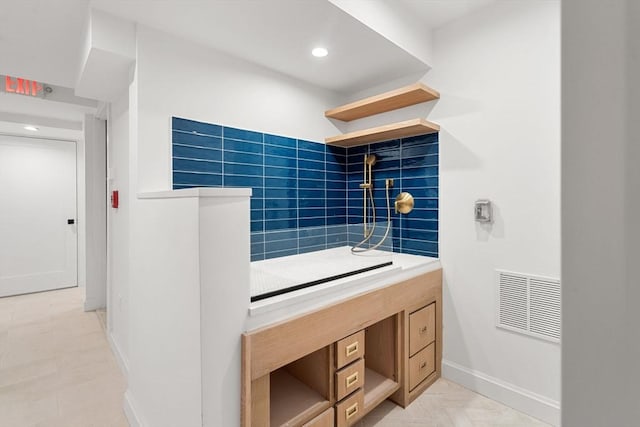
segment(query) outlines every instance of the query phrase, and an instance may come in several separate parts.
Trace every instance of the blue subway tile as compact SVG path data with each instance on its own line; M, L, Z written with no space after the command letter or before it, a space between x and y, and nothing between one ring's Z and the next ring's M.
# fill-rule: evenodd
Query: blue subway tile
M244 141L240 141L224 138L224 150L234 151L238 152L259 154L263 154L263 144Z
M346 199L331 199L327 198L326 201L326 206L329 208L346 207L347 202Z
M188 173L186 172L173 172L173 180L174 184L185 185L189 184L196 186L222 186L222 175L216 174Z
M308 227L312 227L325 226L326 224L326 218L322 217L320 218L300 218L299 221L299 225L301 228Z
M295 219L298 217L297 210L295 209L269 209L264 211L265 220L268 221L272 220Z
M286 229L288 230L273 231L265 233L265 242L269 242L281 240L289 240L298 238L298 229Z
M258 156L254 154L246 153L240 153L236 152L224 151L223 154L223 159L225 163L227 162L248 164L261 165L263 164L263 160L262 156Z
M325 209L323 208L299 208L298 213L300 218L309 218L324 217L325 215Z
M265 177L276 177L293 178L297 178L297 170L293 168L274 167L270 166L266 166L264 172Z
M316 170L298 169L298 177L302 179L309 179L324 180L325 178L325 172Z
M422 251L436 253L438 252L438 244L433 242L428 242L416 240L406 239L402 239L402 245L403 249L409 249Z
M297 168L297 159L293 158L278 157L266 155L264 157L264 162L265 166L274 166L290 168L295 169Z
M404 227L411 229L423 230L438 231L438 221L403 218L402 222Z
M373 170L374 176L377 176L378 171L393 169L393 170L398 171L400 167L400 160L398 159L392 159L388 160L382 160L378 162L374 165Z
M297 157L297 153L296 149L292 148L285 147L279 146L266 145L264 149L265 154L268 155L278 157L286 157L295 159Z
M326 199L319 199L321 198L315 199L304 199L300 198L299 201L299 207L303 208L312 207L324 207L326 204Z
M345 184L347 175L344 173L331 172L327 171L326 174L326 179L332 181L336 181L340 183L339 189L340 188L345 188Z
M409 214L406 214L406 217L412 219L421 219L438 220L438 209L418 209L414 208Z
M346 224L347 220L347 216L338 216L332 217L330 216L326 218L327 222L326 221L327 226L330 226Z
M403 229L401 233L402 238L405 239L419 240L433 242L438 242L438 232L434 231L421 230L411 229Z
M438 177L437 176L433 177L411 178L402 178L402 189L408 188L438 187L439 183Z
M347 196L347 193L343 186L343 189L338 190L334 189L327 189L326 192L326 197L329 199L341 199L346 200Z
M230 127L223 127L223 134L225 139L229 138L244 141L263 142L263 134L258 132L243 129L239 129Z
M297 142L295 139L286 137L267 134L264 134L264 139L265 145L271 145L287 147L294 148L294 150L297 146Z
M347 170L347 166L346 162L341 163L337 163L333 161L329 161L329 158L325 163L325 168L327 172L334 172L344 174L346 174Z
M315 161L324 163L325 161L325 155L323 152L303 150L304 149L299 149L297 154L299 160L310 161Z
M296 187L297 180L293 178L276 178L270 177L265 179L265 187L270 188L284 188L295 189Z
M187 172L199 172L221 174L222 172L222 163L215 161L206 161L183 159L178 159L174 158L172 162L174 171Z
M263 198L264 196L264 188L262 187L253 187L252 190L252 194L251 198ZM230 185L225 185L228 187L230 187Z
M310 227L308 228L302 228L298 230L299 236L299 238L305 238L317 236L324 236L326 233L326 228L324 227Z
M438 196L438 192L439 192L438 188L415 188L411 190L411 194L416 198L437 198Z
M196 132L201 134L217 136L222 136L222 127L218 125L200 122L182 118L172 117L172 129L187 132Z
M327 155L332 154L330 155L342 156L346 156L347 150L345 147L343 147L332 145L327 145L326 147L326 151Z
M225 186L232 187L261 187L264 185L263 178L255 176L232 175L224 176L224 182Z
M438 166L432 166L428 167L421 167L402 169L402 178L433 177L438 176Z
M347 148L347 156L358 155L362 155L369 152L369 145L359 145L361 146L351 147Z
M203 148L197 147L186 146L178 144L173 144L172 149L172 156L175 158L181 158L198 159L220 161L222 160L222 151L218 149Z
M222 148L222 139L218 137L188 133L173 131L172 134L172 143L198 147L202 147L220 149Z
M257 254L264 253L264 243L262 242L258 243L252 243L250 246L251 253L252 255Z
M265 259L265 254L263 253L257 253L255 254L252 252L250 259L251 262L257 261L261 261Z
M438 143L438 133L432 133L434 134L421 135L403 138L401 143L403 148L408 146L434 143Z
M225 163L224 167L224 171L225 175L238 175L255 176L262 177L264 173L262 165L249 165L243 164Z
M287 250L270 252L265 253L265 259L268 259L282 257L286 256L295 255L298 253L297 249L291 249Z
M434 166L438 165L438 155L429 155L427 156L423 156L408 158L403 158L402 163L402 168L410 168L430 166Z
M333 207L331 208L327 208L326 213L328 217L337 216L346 216L347 212L347 211L346 207Z
M296 249L298 245L297 239L288 240L270 241L265 242L265 253L287 250L288 249Z
M256 232L263 231L264 227L264 221L251 221L250 226L250 231L252 232Z
M309 237L301 238L299 240L299 247L304 247L326 245L326 238L323 234L322 236Z
M264 200L266 209L297 209L297 200L294 198L288 198L272 199L268 198Z
M299 188L304 189L317 189L324 188L325 186L325 181L321 180L300 179L299 181L298 179L298 184Z
M298 163L298 169L306 169L310 170L323 171L325 170L324 166L324 162L320 162L308 160L300 160L299 158Z
M325 144L321 143L314 142L302 140L298 139L298 149L306 150L317 151L324 153L325 149Z
M263 219L263 215L264 211L262 210L250 210L250 217L251 221L258 221Z
M260 210L264 209L264 200L261 198L259 198L251 197L250 202L250 207L251 209Z
M269 220L265 221L265 230L269 231L274 230L288 229L297 227L297 221L290 219L286 219L282 220Z
M416 157L421 157L429 155L438 155L439 148L438 144L427 144L423 145L418 145L403 147L402 152L402 157L405 159Z
M298 193L298 197L301 199L305 199L309 198L318 199L323 198L325 197L325 193L324 189L300 189Z
M260 243L264 242L264 234L263 232L259 232L257 233L251 233L250 237L251 243L252 244Z
M298 196L298 191L294 188L275 188L267 187L265 189L264 196L265 200L272 199L294 199Z
M370 145L370 153L377 153L383 151L400 149L399 148L401 144L401 140L397 139L393 139L395 140L390 140L382 142L376 143Z

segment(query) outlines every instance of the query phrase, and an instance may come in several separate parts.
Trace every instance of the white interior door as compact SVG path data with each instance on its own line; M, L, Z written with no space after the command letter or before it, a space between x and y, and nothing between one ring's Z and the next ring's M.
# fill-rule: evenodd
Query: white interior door
M19 294L77 286L76 158L76 142L46 140L18 137L0 136L0 297Z

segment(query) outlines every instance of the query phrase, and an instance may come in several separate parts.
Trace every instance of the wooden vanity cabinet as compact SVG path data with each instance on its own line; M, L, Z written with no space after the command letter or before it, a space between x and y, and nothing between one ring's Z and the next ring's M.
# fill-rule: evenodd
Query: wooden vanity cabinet
M242 339L242 427L304 426L308 427L351 426L387 398L405 407L440 376L441 352L441 269L402 282L371 291L283 322L243 334Z

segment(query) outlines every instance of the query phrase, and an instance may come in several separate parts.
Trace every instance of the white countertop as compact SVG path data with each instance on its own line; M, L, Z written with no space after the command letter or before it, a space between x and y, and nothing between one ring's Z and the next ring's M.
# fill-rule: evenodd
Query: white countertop
M316 280L392 260L392 265L265 299L250 304L246 330L251 330L307 312L371 290L394 284L440 268L439 259L429 257L378 251L373 251L355 255L351 253L349 246L255 262L251 262L251 296L270 291Z
M192 187L194 188L189 188L173 190L137 193L137 197L140 199L158 199L177 198L200 197L250 197L252 194L252 188L216 187Z

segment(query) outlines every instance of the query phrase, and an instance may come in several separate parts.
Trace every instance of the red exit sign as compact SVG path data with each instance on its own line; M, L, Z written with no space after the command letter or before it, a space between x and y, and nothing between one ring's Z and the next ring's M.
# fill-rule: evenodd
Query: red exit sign
M14 93L23 95L28 96L38 96L42 94L44 88L42 84L36 81L22 78L8 76L4 76L5 80L4 85L4 91L7 93Z

